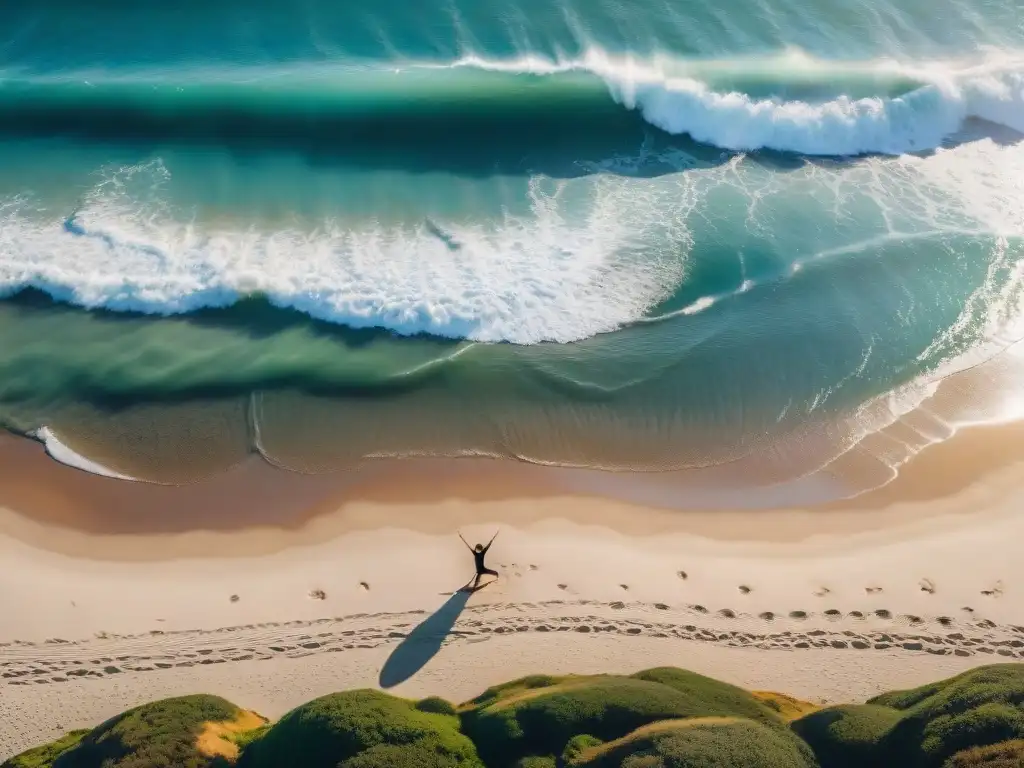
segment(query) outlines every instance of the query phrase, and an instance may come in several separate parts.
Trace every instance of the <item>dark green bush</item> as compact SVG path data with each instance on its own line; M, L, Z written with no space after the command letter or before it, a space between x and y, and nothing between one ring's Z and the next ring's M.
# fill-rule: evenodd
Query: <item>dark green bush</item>
M959 752L943 764L943 768L1021 768L1024 764L1024 740L1013 740L982 747L976 747Z
M437 714L450 715L457 715L456 707L450 702L440 697L433 696L425 698L416 703L415 707L420 711Z
M901 712L901 719L886 736L882 745L893 764L905 765L909 768L938 768L956 753L972 748L991 745L1004 741L1024 738L1024 664L1005 664L978 668L941 682L913 690L883 694L870 702L891 707Z
M221 697L196 695L158 701L129 710L107 721L81 737L78 743L56 755L52 762L53 768L208 768L225 764L223 758L204 756L197 751L196 742L204 723L234 720L241 710ZM51 763L39 762L38 766L47 766Z
M240 751L244 751L249 745L263 737L270 729L272 725L266 724L249 731L231 734L227 737L238 747Z
M702 768L709 765L736 768L872 768L1024 768L1024 664L985 666L921 688L884 694L863 705L827 707L786 724L783 718L811 705L774 694L756 695L710 678L671 668L651 669L632 676L530 676L491 688L460 711L449 702L434 696L415 703L366 689L327 696L296 708L275 725L224 736L243 749L237 768L483 768L477 751L491 768ZM7 760L1 768L226 768L229 758L201 754L196 742L206 723L234 721L242 712L231 703L213 696L190 696L157 702L129 710L87 732L75 733Z
M486 702L463 713L464 730L473 739L482 758L490 765L505 766L526 755L559 756L573 736L588 733L605 742L619 738L642 726L659 720L716 715L752 715L779 728L784 728L778 716L747 693L726 684L675 670L652 670L633 677L604 676L569 678L543 688L527 689L521 683L491 690L476 702Z
M515 768L557 768L557 763L553 757L546 756L542 757L538 756L529 756L523 758L516 762Z
M428 764L477 768L480 764L472 743L458 731L459 721L457 717L420 711L413 702L371 690L358 690L322 697L292 710L244 752L240 765L246 768L335 768L357 757L367 762L350 763L359 766L372 765L382 754L391 757L399 753L394 750L413 746L410 766L418 766L433 753L442 761Z
M692 713L688 716L727 716L744 717L772 725L778 725L782 719L777 711L746 690L712 678L678 668L662 667L643 671L631 676L636 679L659 683L670 687L687 696L692 703Z
M824 768L843 768L871 763L909 768L940 768L956 755L976 747L984 747L1015 739L1024 739L1024 664L1004 664L977 668L952 678L911 690L891 692L871 699L867 705L830 708L813 713L793 723L793 729L811 744Z
M338 768L458 768L467 764L443 749L438 749L437 745L426 742L419 742L409 745L378 744L338 764Z
M487 689L469 703L479 708L501 699L506 699L513 695L530 690L549 687L573 680L583 680L589 678L573 676L556 677L548 675L532 675L516 679Z
M88 734L90 730L78 730L67 734L56 741L29 750L5 761L0 768L50 768L56 758L72 748L78 745L82 738Z
M810 749L791 732L743 718L695 718L690 720L652 725L594 751L572 765L587 768L722 768L816 768L817 763Z
M810 745L821 764L830 768L861 768L865 766L884 764L881 743L883 737L901 720L901 713L885 706L869 705L844 705L821 709L793 722L792 729Z
M599 739L588 734L581 734L573 737L569 740L562 754L562 763L570 763L580 758L586 750L599 746L604 743Z

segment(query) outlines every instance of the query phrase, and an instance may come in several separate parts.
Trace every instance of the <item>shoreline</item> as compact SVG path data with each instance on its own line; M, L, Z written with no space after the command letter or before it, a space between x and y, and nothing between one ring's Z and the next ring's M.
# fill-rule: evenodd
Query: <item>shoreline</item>
M1018 456L1006 452L1007 463L940 501L912 498L917 482L889 490L877 508L680 513L582 497L441 500L432 504L354 502L299 529L154 536L73 535L42 526L39 531L80 548L75 555L42 549L0 534L0 689L0 750L13 753L147 701L196 691L217 694L272 717L316 696L345 688L381 685L380 673L398 645L421 625L442 620L433 657L416 675L390 690L399 695L467 698L493 683L523 674L618 672L668 665L682 667L754 689L775 690L815 702L862 700L885 689L919 685L984 664L1024 660L1024 563L1017 552L1024 533ZM453 532L459 527L470 541L488 539L499 524L502 532L487 560L501 575L494 584L458 603L452 593L472 576L472 559ZM997 433L1016 447L1024 428L1012 424ZM994 439L994 432L979 430L959 448ZM920 465L921 483L941 466ZM496 490L476 472L480 493ZM382 488L398 498L411 489ZM248 554L231 548L248 539Z
M1001 425L969 427L917 454L890 484L856 498L818 505L716 509L659 507L644 501L689 489L682 483L640 493L622 476L614 496L589 473L484 459L383 462L361 475L301 476L251 462L207 483L176 487L129 483L87 474L53 462L36 442L0 436L0 752L12 754L146 701L195 692L215 693L273 718L318 695L351 687L379 687L382 668L400 643L421 624L445 617L434 656L415 676L391 689L399 695L468 698L487 686L522 674L620 672L667 665L683 667L752 689L774 690L817 702L862 700L887 689L919 685L984 664L1024 660L1024 564L1018 552L1023 535L1024 422ZM487 562L501 574L497 582L459 603L453 594L472 574L472 560L455 534L486 541L499 526L501 532Z
M122 481L86 473L51 460L39 442L12 436L0 436L0 535L42 550L95 560L146 561L153 559L256 557L379 528L396 528L431 535L452 534L459 526L489 523L529 528L551 519L604 528L629 536L650 536L680 532L725 544L764 543L791 555L811 542L842 538L841 547L859 546L888 538L913 536L934 527L969 527L989 518L1013 514L1012 498L1021 492L1024 460L1024 422L964 427L949 439L928 447L903 466L895 480L861 495L820 504L710 508L686 503L694 496L685 474L621 474L541 466L500 459L438 459L380 460L353 472L304 476L277 468L256 457L211 479L184 486L165 486ZM681 501L677 508L656 501ZM858 461L856 448L845 459Z

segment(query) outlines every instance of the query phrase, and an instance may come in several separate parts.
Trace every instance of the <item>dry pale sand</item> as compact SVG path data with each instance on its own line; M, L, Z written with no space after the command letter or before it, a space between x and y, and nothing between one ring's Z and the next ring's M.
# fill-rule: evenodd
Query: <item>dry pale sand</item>
M922 454L888 487L853 501L812 509L684 511L650 508L626 500L579 495L579 477L498 462L421 462L380 465L360 477L298 478L251 464L195 487L158 489L89 476L51 463L36 445L10 439L0 445L0 643L0 758L151 699L191 692L214 692L271 717L317 695L354 686L382 685L409 697L431 693L464 700L494 682L533 672L570 673L630 671L669 663L757 689L775 689L816 701L858 700L889 688L915 685L989 662L1024 660L1024 560L1019 553L1024 534L1024 426L971 429ZM473 595L455 592L471 575L472 561L454 533L459 526L470 540L486 538L500 525L501 533L489 558L501 578Z

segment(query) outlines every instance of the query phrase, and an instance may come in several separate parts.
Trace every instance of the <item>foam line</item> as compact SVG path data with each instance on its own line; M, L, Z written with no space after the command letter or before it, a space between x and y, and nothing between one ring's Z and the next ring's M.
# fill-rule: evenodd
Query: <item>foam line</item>
M67 466L92 474L120 480L135 481L136 478L119 473L87 458L79 454L62 442L49 427L42 427L29 435L42 442L48 455L56 461Z

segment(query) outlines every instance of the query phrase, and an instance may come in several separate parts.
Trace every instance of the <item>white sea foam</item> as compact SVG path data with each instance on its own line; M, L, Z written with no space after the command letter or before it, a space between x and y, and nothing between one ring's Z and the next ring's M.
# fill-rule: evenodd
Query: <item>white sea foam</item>
M36 439L42 442L48 455L57 462L89 473L115 479L132 481L137 479L130 476L121 474L79 454L61 441L49 427L43 427L30 434Z
M758 205L775 195L835 194L837 221L852 191L877 200L887 228L865 237L915 237L968 228L980 234L1019 237L1024 230L1024 157L1021 146L1000 148L985 141L923 157L880 158L838 169L812 168L801 174L769 174L767 187L746 191L738 157L724 166L653 178L631 178L600 173L573 180L533 179L529 188L530 212L485 222L325 223L318 227L263 230L244 225L191 222L165 209L161 188L169 173L159 162L116 170L86 196L77 210L56 215L26 197L0 200L0 295L32 286L84 307L168 314L229 305L252 293L325 320L355 327L383 327L401 334L428 333L456 338L523 343L575 341L643 319L652 306L672 293L684 277L691 238L689 219L711 182L735 186L749 201L748 229L759 232ZM633 106L698 123L711 114L695 103L674 113L668 107L675 94L702 94L738 110L738 120L721 128L743 145L753 135L768 136L766 145L791 142L790 148L831 154L872 148L898 150L899 141L915 136L927 145L972 112L1024 129L1020 109L1024 81L1012 57L981 65L931 65L909 68L890 62L826 64L797 56L762 66L783 71L810 70L815 78L850 69L934 82L898 99L880 99L864 114L889 115L876 124L852 119L863 100L836 99L824 105L790 105L691 88L694 73L747 71L751 62L623 62L593 53L580 62L491 62L467 57L457 65L549 74L575 68L601 73ZM759 284L744 274L737 290L696 299L677 314L696 314ZM939 112L907 113L911 103L934 106ZM826 257L842 248L801 255L804 260ZM931 125L927 115L950 114ZM843 113L840 104L854 105L854 112ZM724 132L713 141L731 143Z
M687 235L684 212L694 207L684 180L665 177L652 182L604 175L565 181L536 178L530 184L531 214L476 224L433 222L385 225L373 221L267 231L185 222L161 209L159 185L168 172L158 162L119 171L91 192L78 210L65 220L55 220L23 198L0 203L0 294L33 286L82 307L164 314L228 305L247 295L262 294L275 304L351 327L384 327L401 334L427 333L455 338L522 343L576 340L615 329L638 318L677 287L685 270ZM138 189L151 182L157 191L139 196Z
M680 60L665 56L646 59L613 56L593 49L579 59L549 60L533 56L507 61L493 61L474 56L461 58L454 66L539 75L555 75L567 72L590 72L604 79L613 96L628 108L639 110L648 122L672 134L687 134L698 141L730 150L771 149L808 155L841 156L868 154L900 154L937 148L961 131L969 118L982 119L1024 134L1024 54L993 55L983 62L932 62L906 65L888 59L862 62L828 62L794 51L764 59L712 61ZM891 83L905 80L918 86L899 96L880 95L857 98L844 94L820 101L757 98L737 90L721 90L714 83L728 77L754 78L766 83L774 77L780 87L810 81L826 84L856 77Z

